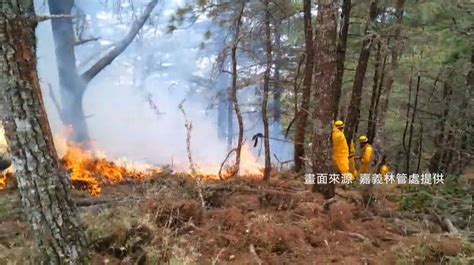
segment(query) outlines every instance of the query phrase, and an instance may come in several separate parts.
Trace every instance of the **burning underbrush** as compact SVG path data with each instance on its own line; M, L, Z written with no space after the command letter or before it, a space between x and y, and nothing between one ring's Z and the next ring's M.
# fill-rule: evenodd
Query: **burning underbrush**
M99 196L102 192L103 185L111 185L130 182L144 182L164 172L165 168L158 167L145 164L141 164L124 159L111 161L103 152L95 151L91 148L83 148L73 145L67 145L65 155L60 159L63 165L69 171L72 184L75 189L86 190L93 196ZM198 166L194 177L204 181L225 180L234 176L235 171L233 167L222 165L219 167L216 162L216 165L210 165ZM252 154L247 148L242 148L242 161L240 171L245 174L245 178L257 180L261 179L263 174L259 164L256 161ZM0 190L15 185L13 166L0 176ZM172 169L166 168L170 173ZM181 172L187 172L183 168Z
M61 159L65 166L70 172L71 181L75 188L83 189L87 189L91 195L96 196L101 193L101 185L106 184L114 184L132 181L143 181L151 177L155 174L161 172L161 168L157 168L142 166L141 168L137 167L132 167L124 163L108 161L105 156L95 156L92 151L83 151L81 148L73 146L69 146L64 157Z

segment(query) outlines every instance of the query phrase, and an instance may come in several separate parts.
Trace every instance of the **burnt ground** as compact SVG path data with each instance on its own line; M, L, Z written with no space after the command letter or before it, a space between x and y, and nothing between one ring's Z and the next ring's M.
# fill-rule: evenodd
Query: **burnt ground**
M296 179L292 174L276 174L269 183L243 179L204 182L200 190L205 203L203 208L195 181L186 175L163 174L146 183L129 183L104 187L102 196L93 199L84 191L74 191L73 195L78 204L82 219L87 226L89 237L95 253L92 264L473 264L473 249L466 239L446 232L447 228L428 217L416 219L398 210L401 191L395 186L384 186L375 190L375 205L369 208L362 205L358 187L337 187L337 197L328 202L318 194L311 192L302 179ZM3 201L0 205L0 264L30 264L35 251L32 238L18 208L19 204L15 190L0 191Z

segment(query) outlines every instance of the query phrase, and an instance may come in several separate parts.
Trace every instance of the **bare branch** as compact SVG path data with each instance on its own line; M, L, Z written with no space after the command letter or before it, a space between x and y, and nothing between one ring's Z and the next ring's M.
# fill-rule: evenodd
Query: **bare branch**
M76 41L74 45L75 46L77 46L85 44L89 42L96 41L100 39L99 37L94 37L96 38L81 39Z
M183 106L185 100L184 100L179 104L179 108L183 114L185 121L185 125L187 132L186 143L187 147L187 151L189 163L191 165L189 165L191 172L191 176L196 180L197 190L201 201L201 205L204 209L205 205L205 201L202 192L202 182L201 178L197 173L194 162L193 162L191 150L191 141L192 123L188 121L186 113Z
M113 62L115 58L119 56L128 46L133 40L145 23L149 17L152 11L158 3L158 0L152 0L146 7L142 15L135 21L133 23L130 30L126 36L120 41L106 54L93 65L92 64L91 68L82 74L82 77L85 83L89 83L95 76L107 66Z

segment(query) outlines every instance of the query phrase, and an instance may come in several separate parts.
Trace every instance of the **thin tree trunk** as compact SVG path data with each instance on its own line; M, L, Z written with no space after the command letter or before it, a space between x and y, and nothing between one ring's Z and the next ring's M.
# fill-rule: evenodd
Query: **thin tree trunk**
M85 234L81 225L78 220L76 208L69 195L70 185L69 178L59 163L42 98L36 66L35 22L33 0L10 1L6 0L0 0L0 47L0 98L1 120L5 130L6 139L11 152L13 164L24 211L35 236L43 264L78 264L85 263L88 255L88 246ZM7 19L10 16L20 16L20 18Z
M414 110L413 108L410 124L410 129L407 150L408 148L407 159L407 166L406 171L409 176L410 173L410 162L411 156L412 142L414 129L414 125L416 117L416 113L418 102L418 98L420 86L421 78L420 73L418 73L417 82L415 93L414 104Z
M387 58L388 56L389 55L385 54L384 58L380 72L380 79L378 84L376 100L375 101L375 105L373 109L373 113L372 120L371 118L372 123L369 128L368 137L369 137L369 141L372 145L374 139L376 135L377 122L379 110L380 100L382 92L382 90L385 78L385 70L387 62Z
M313 171L316 173L330 173L334 172L332 157L332 150L331 137L333 113L335 102L335 97L334 88L337 69L336 62L336 37L337 33L336 12L335 3L331 0L320 0L318 7L318 24L316 33L317 37L315 52L316 63L315 72L315 92L313 100L315 104L314 113L314 127L312 141L312 155ZM335 194L335 184L329 182L326 184L317 184L313 186L313 191L321 192L325 198L332 198Z
M387 110L388 110L390 94L394 80L394 76L398 69L398 57L402 50L402 42L400 38L402 20L403 20L404 9L405 0L397 0L395 5L395 10L396 22L394 34L394 46L391 50L391 55L389 68L386 74L386 77L384 81L382 90L380 94L380 103L381 101L380 109L377 116L376 123L377 128L374 134L374 138L375 146L383 153L385 153L385 147L384 143L385 133L385 122Z
M240 38L240 29L242 21L242 18L245 6L245 1L242 0L240 10L236 19L235 24L235 33L231 51L232 75L231 100L232 100L238 123L239 129L238 140L236 150L236 159L235 161L233 175L238 174L240 167L241 152L242 146L244 129L243 126L243 120L238 101L237 94L237 80L238 76L237 69L237 51L238 45ZM230 117L230 123L232 120L231 115ZM232 133L230 129L228 133ZM267 137L264 139L268 139Z
M406 163L405 166L405 171L408 175L409 169L409 167L410 151L406 143L406 138L409 126L410 115L410 108L412 92L413 72L413 67L412 67L410 72L410 76L408 88L408 98L406 115L405 122L405 126L402 138L402 144L405 154Z
M422 119L419 119L420 124L419 133L419 145L418 154L417 167L416 172L420 172L421 162L422 158L423 144L423 124Z
M351 0L343 0L341 14L341 23L340 30L338 35L337 48L337 73L336 77L335 84L336 101L334 111L334 120L337 120L338 118L339 101L340 101L343 79L345 59L346 53L348 34L350 22L350 14L352 5Z
M58 67L58 72L62 107L58 110L64 126L71 126L73 130L70 141L77 143L87 143L90 139L87 123L82 104L83 95L86 89L86 85L78 74L76 64L76 59L74 50L75 46L75 36L73 26L72 18L66 18L62 19L55 19L51 20L53 37L55 45L56 59ZM51 15L71 15L71 11L74 4L74 0L49 0L48 3Z
M273 102L272 106L273 118L273 124L275 129L280 129L281 119L281 100L282 90L280 82L280 72L282 61L282 55L281 57L282 52L280 32L280 26L281 22L274 19L274 30L275 48L276 60L274 61L275 67L274 67L273 90ZM275 133L277 132L272 132Z
M304 0L304 19L305 41L305 65L303 85L303 93L301 101L301 106L297 114L296 120L297 124L296 134L294 148L294 155L295 171L300 172L303 168L304 164L305 148L304 144L305 140L306 128L309 111L309 105L311 94L311 90L313 70L314 53L313 40L313 34L311 14L311 0Z
M270 17L269 0L265 0L265 19L266 55L267 59L266 64L266 69L264 75L263 91L262 108L262 115L264 130L264 137L265 159L265 164L263 180L267 181L270 179L271 167L271 160L270 153L271 155L269 140L269 127L267 113L267 105L269 90L269 83L270 75L272 64L272 44L270 22Z
M356 69L352 91L352 94L347 116L345 129L346 135L346 139L349 145L352 141L355 128L359 118L360 112L360 108L362 97L362 92L369 59L373 40L373 36L368 36L370 28L374 21L377 15L377 6L378 0L373 0L370 6L369 13L369 18L367 21L364 32L365 35L363 40L358 62Z
M377 44L377 50L375 58L374 69L373 81L371 99L368 113L368 117L367 136L369 140L369 143L373 143L371 141L372 137L371 132L371 127L373 126L374 120L373 122L374 117L375 107L377 96L377 90L379 82L380 75L382 63L381 44L379 41Z

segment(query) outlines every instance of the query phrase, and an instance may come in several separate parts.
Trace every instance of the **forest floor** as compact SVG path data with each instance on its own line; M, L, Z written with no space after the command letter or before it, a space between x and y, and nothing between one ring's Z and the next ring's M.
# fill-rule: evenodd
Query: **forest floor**
M300 179L296 179L292 174L280 173L274 175L269 183L244 178L224 181L206 181L200 188L205 204L204 209L194 180L186 175L164 173L144 183L129 183L104 187L101 197L91 197L84 191L75 190L73 196L78 205L95 252L92 264L474 264L474 247L467 237L445 232L449 229L429 217L399 210L402 189L396 186L379 186L374 192L376 200L373 207L363 207L360 194L357 186L338 187L336 197L328 201L315 193ZM0 245L0 264L28 264L33 260L34 250L32 236L18 210L19 204L17 191L11 190L0 191Z

